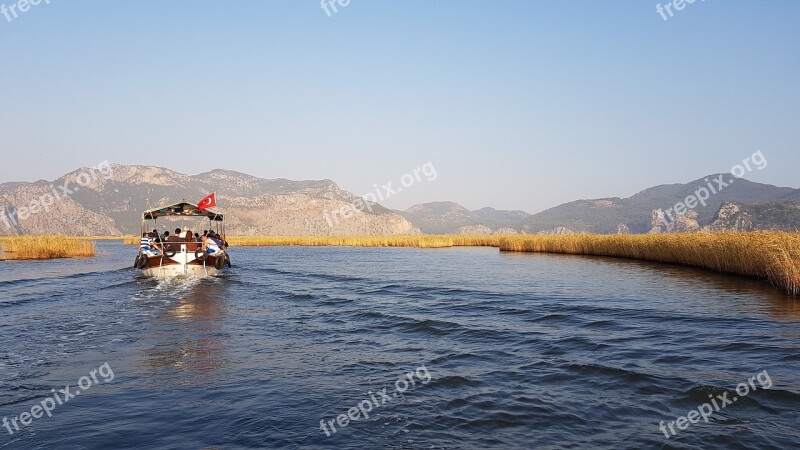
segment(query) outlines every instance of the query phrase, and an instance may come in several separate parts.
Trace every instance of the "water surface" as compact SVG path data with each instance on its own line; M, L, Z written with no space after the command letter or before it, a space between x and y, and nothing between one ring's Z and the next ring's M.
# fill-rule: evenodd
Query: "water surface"
M490 248L422 249L398 248L236 248L233 271L214 279L158 281L139 278L132 266L134 248L101 241L97 259L0 263L0 417L16 417L49 396L107 362L115 374L112 381L99 383L12 435L0 427L0 448L578 448L797 448L800 443L800 304L759 282L671 266L604 258L502 253ZM710 417L666 439L658 422L673 421L706 402L766 369L772 389L760 388ZM327 437L319 422L333 420L385 388L389 398L369 412L369 419L354 420ZM397 396L396 379L410 373L416 385Z

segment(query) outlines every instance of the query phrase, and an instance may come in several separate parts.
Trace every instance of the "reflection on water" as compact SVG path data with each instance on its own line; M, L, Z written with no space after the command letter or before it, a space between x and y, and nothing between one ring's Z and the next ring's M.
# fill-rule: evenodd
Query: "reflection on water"
M158 331L146 340L155 342L142 351L143 358L142 366L149 370L148 377L158 377L160 383L181 385L194 383L213 376L213 372L225 367L224 347L220 338L224 313L223 305L226 299L226 282L219 278L200 279L195 278L172 280L158 280L158 288L164 295L175 291L175 304L158 317L156 323Z
M178 304L168 310L169 314L179 321L188 321L203 324L209 324L218 325L223 313L221 305L225 294L225 288L226 284L218 279L204 279L196 283L189 292L182 294L178 300Z
M644 263L645 265L669 276L700 285L705 285L734 294L744 296L757 296L761 301L749 301L741 302L736 305L740 312L748 315L766 312L776 318L796 322L800 319L800 300L779 289L772 287L765 281L732 275L720 274L700 269L656 263ZM719 296L715 301L724 301Z
M620 274L620 281L624 281L626 272L632 271L640 273L642 268L651 269L653 278L667 276L674 279L675 284L670 287L670 294L674 296L676 287L691 290L703 287L735 294L734 299L748 298L746 296L758 297L758 301L734 301L721 295L708 297L709 302L721 302L720 307L729 311L733 311L746 315L757 315L765 312L777 318L795 322L800 321L800 299L787 294L783 291L773 287L763 280L719 273L703 269L663 263L612 257L552 254L547 254L546 258L581 260L614 267ZM524 257L530 254L515 254Z

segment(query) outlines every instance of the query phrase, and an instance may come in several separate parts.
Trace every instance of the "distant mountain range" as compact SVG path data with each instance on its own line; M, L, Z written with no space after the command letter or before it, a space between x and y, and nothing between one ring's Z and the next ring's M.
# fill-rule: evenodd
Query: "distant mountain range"
M709 225L725 201L740 204L756 204L770 202L780 202L800 199L800 190L796 189L752 182L745 179L736 179L731 182L731 174L715 174L684 184L669 184L648 188L628 198L608 198L574 201L544 211L528 218L522 226L524 232L537 232L561 226L577 232L608 233L628 232L636 233L691 230ZM708 189L709 182L716 191L717 185L713 182L721 176L728 185L709 197L705 204L699 204L692 210L682 215L675 217L675 221L667 227L657 214L659 210L666 211L702 188ZM775 228L794 228L798 222L774 224Z
M217 170L192 176L157 167L112 164L104 176L97 176L87 186L79 186L80 177L91 170L87 168L79 169L52 182L8 183L0 185L0 211L16 212L20 219L10 232L0 219L0 234L36 234L117 235L139 233L142 210L183 201L195 202L212 192L216 193L220 211L226 215L226 226L229 234L246 235L344 235L419 234L419 230L401 216L377 204L371 204L362 212L357 210L349 217L333 216L332 212L351 207L358 197L341 189L332 180L296 181L284 179L267 180L234 171ZM25 215L20 212L56 187L66 185L75 192L54 202L46 211Z
M532 215L523 211L511 211L497 210L493 208L487 208L471 211L453 202L432 202L413 206L404 211L397 211L426 234L468 234L483 231L477 234L512 232L516 232L516 228Z
M572 201L533 215L520 211L503 211L486 208L472 212L455 203L439 202L416 205L400 213L425 233L455 233L466 232L503 233L511 229L523 233L560 234L572 232L584 232L605 234L626 233L650 233L699 230L704 229L729 230L794 230L800 227L800 213L797 207L800 203L800 189L782 187L752 182L742 178L731 181L731 174L715 174L688 183L661 185L646 189L628 198L615 197ZM709 182L715 191L719 188L715 180L720 178L728 185L710 194L705 202L682 214L672 214L672 219L663 220L665 212L703 188L709 190Z
M117 235L139 233L142 210L184 200L197 201L212 191L216 193L222 212L226 214L229 235L347 235L543 233L554 234L577 232L608 233L635 233L710 230L796 230L800 225L800 189L780 187L738 179L709 197L706 203L682 214L672 214L673 220L664 221L664 212L716 179L720 175L713 175L684 184L662 185L646 189L628 198L604 198L569 202L536 214L487 208L472 211L452 202L435 202L416 205L404 211L394 211L374 203L364 202L355 195L339 188L332 180L296 181L284 179L267 180L234 171L216 170L192 176L157 167L112 164L105 173L90 180L84 175L89 169L79 169L53 181L0 183L0 234L34 234ZM61 196L45 208L36 205L66 185L74 192ZM730 174L721 176L730 182Z

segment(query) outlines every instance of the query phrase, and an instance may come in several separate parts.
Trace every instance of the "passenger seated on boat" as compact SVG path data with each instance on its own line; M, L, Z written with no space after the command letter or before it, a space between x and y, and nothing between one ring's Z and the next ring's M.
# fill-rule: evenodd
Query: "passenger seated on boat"
M198 250L199 246L194 236L197 235L189 230L185 232L184 242L186 243L186 248L187 252L194 252Z
M151 255L156 255L160 254L158 246L154 241L151 234L144 233L140 241L140 248L142 252Z
M213 254L219 252L220 248L218 244L213 240L211 235L203 238L203 250L209 254Z
M169 235L169 232L165 232L165 240L164 247L165 251L177 252L181 250L181 245L185 241L179 236L180 232L180 228L176 230L176 235Z
M160 244L162 241L157 229L154 229L150 235L152 237L153 237L155 242Z
M222 248L224 246L224 242L221 238L220 235L213 231L209 231L209 237L218 247Z
M189 243L187 245L187 251L194 252L201 248L202 248L202 244L199 233L194 233L191 238L192 239L188 239Z

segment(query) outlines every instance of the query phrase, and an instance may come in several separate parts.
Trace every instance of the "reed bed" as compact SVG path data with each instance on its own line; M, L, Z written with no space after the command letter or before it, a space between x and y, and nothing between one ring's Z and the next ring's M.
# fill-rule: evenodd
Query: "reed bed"
M60 236L16 236L12 237L0 237L0 259L13 260L37 260L78 257L90 257L95 255L96 249L93 241L74 237Z
M800 233L792 232L725 232L721 233L696 233L629 235L591 235L587 234L552 236L525 235L504 237L499 246L501 251L554 253L619 257L692 266L719 272L763 279L792 295L800 295Z
M476 246L495 247L499 247L501 240L510 236L498 235L453 235L451 237L455 246Z
M453 236L421 235L412 236L318 236L250 236L228 237L227 240L231 246L341 246L364 247L402 247L435 248L454 247Z

